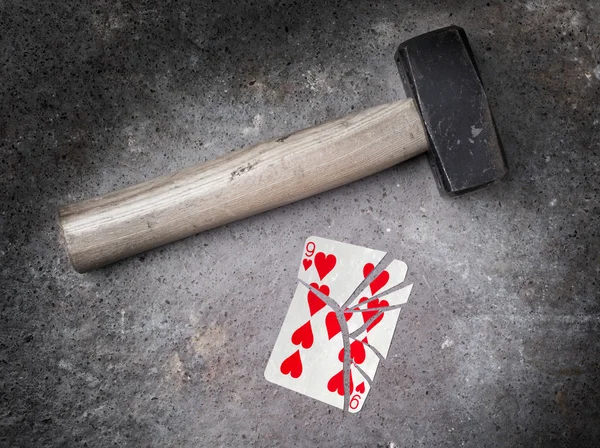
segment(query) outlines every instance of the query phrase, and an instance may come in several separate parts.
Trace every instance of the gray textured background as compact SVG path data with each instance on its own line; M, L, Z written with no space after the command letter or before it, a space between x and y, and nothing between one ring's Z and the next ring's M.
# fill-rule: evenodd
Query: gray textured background
M598 446L600 435L600 205L600 6L597 1L532 0L527 2L489 1L216 2L207 5L189 0L129 2L25 1L0 0L0 446L315 446L328 447L435 446ZM82 276L72 271L60 243L56 218L58 206L106 192L404 95L392 57L397 45L406 38L450 23L465 27L471 39L512 170L505 182L455 201L440 197L424 156L351 185L180 242ZM312 234L384 250L407 262L414 292L399 321L400 328L363 411L355 417L264 381L263 371L293 293L302 242Z

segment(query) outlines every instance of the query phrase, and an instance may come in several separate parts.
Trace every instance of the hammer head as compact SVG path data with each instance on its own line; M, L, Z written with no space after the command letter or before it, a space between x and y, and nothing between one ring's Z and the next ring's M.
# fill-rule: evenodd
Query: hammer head
M395 57L407 95L411 96L419 107L430 144L429 158L440 189L452 195L458 195L482 187L503 177L507 172L507 166L500 141L483 86L466 34L461 27L451 26L418 36L401 44Z

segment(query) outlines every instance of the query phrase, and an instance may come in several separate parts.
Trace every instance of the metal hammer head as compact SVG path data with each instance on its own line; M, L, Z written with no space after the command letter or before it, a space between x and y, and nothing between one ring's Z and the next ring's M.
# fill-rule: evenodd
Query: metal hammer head
M503 177L508 171L500 141L483 86L466 34L461 27L451 26L418 36L401 44L395 57L407 95L413 97L419 107L430 144L429 158L440 189L452 195L458 195L482 187Z

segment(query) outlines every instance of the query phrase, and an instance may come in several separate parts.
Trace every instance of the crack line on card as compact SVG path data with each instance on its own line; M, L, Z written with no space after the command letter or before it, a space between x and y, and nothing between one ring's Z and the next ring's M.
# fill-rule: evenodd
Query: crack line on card
M388 253L387 252L381 260L374 268L371 272L357 287L341 307L343 309L347 308L365 288L373 282L381 272L391 264L394 260L393 256Z
M328 306L333 309L331 310L337 311L339 308L341 312L341 309L335 300L332 299L328 296L323 293L319 290L308 284L304 281L300 279L299 280L300 283L307 288L325 302L327 306Z
M363 340L360 340L360 342L361 342L369 348L380 360L381 361L385 360L385 357L373 346ZM350 336L350 338L355 340L359 340L359 338Z
M371 388L372 383L372 379L353 361L352 360L352 364L363 377L364 379L369 385Z
M407 286L404 286L404 279L403 281L390 288L380 293L376 294L364 301L356 305L360 307L360 306L367 305L367 304L377 299L380 299L403 288L412 286L412 284Z
M343 410L349 412L350 394L350 367L351 363L350 352L349 331L345 317L343 312L343 308L338 305L336 301L324 294L319 290L299 279L299 282L324 301L326 305L334 311L339 324L342 336L344 354L343 367L344 393L344 397Z
M363 325L353 332L348 335L353 338L361 334L365 331L367 330L367 332L368 332L367 328L377 319L384 314L383 312L379 311L363 324Z
M382 312L394 310L400 308L406 304L404 303L385 307L369 308L362 309L358 308L351 309L345 312L350 313L361 313L369 311L384 311Z

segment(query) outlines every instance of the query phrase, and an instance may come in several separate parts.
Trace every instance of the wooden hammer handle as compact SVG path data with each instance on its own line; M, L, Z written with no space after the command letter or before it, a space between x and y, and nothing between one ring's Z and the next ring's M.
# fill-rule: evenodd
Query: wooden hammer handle
M413 101L408 99L379 106L269 142L231 153L215 160L99 197L64 207L60 212L60 220L71 263L78 272L84 272L173 241L341 186L384 169L426 151L428 146L421 118Z

